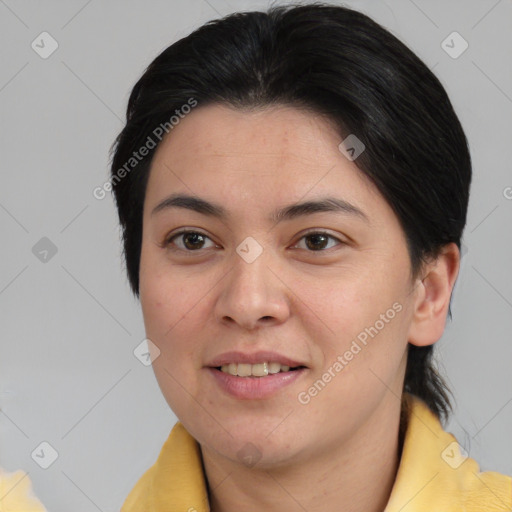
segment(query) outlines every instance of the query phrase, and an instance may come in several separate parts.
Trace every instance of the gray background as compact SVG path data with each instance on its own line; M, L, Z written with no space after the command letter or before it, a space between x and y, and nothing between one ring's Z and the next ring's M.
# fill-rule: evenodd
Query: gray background
M0 67L1 152L0 225L2 236L0 275L1 354L0 361L0 466L9 471L21 469L28 473L37 494L50 511L117 511L135 482L155 460L175 420L159 390L151 368L143 365L132 353L145 337L138 302L131 297L122 266L118 227L112 199L95 200L91 191L108 179L108 148L121 128L129 91L150 61L168 45L205 22L234 11L266 8L267 1L188 0L162 1L26 1L0 0ZM432 68L447 90L468 137L475 169L467 226L464 237L465 253L453 300L454 319L437 345L439 357L457 400L456 412L447 428L484 468L512 474L512 241L511 237L512 203L512 1L389 0L344 2L369 14L405 42ZM58 459L45 471L30 455L45 440L58 452ZM455 30L470 44L467 50L455 60L440 45ZM45 30L58 42L58 49L44 60L30 45ZM43 257L47 237L58 250Z

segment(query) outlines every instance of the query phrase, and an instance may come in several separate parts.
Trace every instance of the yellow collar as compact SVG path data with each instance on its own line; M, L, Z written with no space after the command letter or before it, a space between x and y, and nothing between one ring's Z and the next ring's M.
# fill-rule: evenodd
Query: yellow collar
M464 457L454 436L444 431L439 420L422 400L407 393L404 398L409 404L408 422L399 469L385 512L509 512L512 508L512 477L494 472L480 472L475 460ZM120 512L159 512L184 511L209 512L207 490L199 445L179 421L173 428L161 451L156 463L144 473L126 499Z

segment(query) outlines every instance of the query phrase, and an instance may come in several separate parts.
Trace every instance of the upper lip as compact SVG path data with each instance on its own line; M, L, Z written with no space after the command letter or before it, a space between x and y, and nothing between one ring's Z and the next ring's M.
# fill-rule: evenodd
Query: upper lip
M206 366L211 367L218 367L232 363L237 363L254 364L266 362L276 362L291 367L306 366L306 365L281 354L271 351L260 351L253 353L245 353L237 351L229 351L231 352L226 352L212 359Z

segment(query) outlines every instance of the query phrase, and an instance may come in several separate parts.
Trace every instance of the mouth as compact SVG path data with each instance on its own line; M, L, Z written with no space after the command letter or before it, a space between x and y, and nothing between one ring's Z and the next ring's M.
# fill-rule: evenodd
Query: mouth
M218 389L227 395L238 400L258 400L267 399L284 392L285 388L292 389L293 384L303 379L310 369L302 361L292 359L286 355L271 351L262 351L251 353L233 351L224 353L209 361L205 368L213 379L214 389Z
M238 400L258 400L269 399L283 392L287 388L292 389L294 383L305 377L309 368L301 363L275 353L265 352L250 355L232 352L221 356L209 364L206 368L213 379L214 386L225 394Z
M293 367L277 362L268 362L264 362L252 364L248 363L230 363L219 366L213 367L214 369L229 375L246 378L263 378L272 375L291 372L307 368L303 365L293 366Z

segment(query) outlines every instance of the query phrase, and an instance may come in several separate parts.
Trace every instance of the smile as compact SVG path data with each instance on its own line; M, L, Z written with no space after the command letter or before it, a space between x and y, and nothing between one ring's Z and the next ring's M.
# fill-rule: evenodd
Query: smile
M233 376L244 377L264 377L282 372L289 372L303 367L290 368L290 366L284 365L278 362L264 362L253 364L241 363L229 363L216 368L223 372Z

